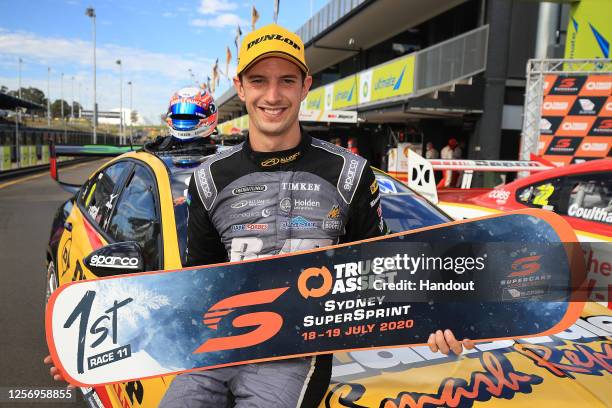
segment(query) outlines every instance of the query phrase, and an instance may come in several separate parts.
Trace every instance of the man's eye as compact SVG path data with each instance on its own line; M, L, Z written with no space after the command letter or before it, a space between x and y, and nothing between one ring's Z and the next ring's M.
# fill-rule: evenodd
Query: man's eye
M286 78L285 80L284 78L284 83L289 84L294 84L296 82L295 79L291 78Z

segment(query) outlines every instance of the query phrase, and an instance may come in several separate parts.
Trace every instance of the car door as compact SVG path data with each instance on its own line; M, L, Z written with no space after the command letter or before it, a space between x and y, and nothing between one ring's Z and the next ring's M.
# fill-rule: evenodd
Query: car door
M125 185L115 201L111 203L111 207L104 222L104 229L109 238L114 242L136 241L141 248L144 264L144 270L149 271L161 269L163 264L162 235L159 198L156 180L153 172L146 165L136 162L127 177Z
M104 225L127 175L133 165L130 161L124 160L112 163L95 173L82 187L74 199L75 203L64 225L64 230L58 248L57 264L58 278L60 284L94 277L96 276L83 265L83 258L96 249L106 244L108 241L104 234Z

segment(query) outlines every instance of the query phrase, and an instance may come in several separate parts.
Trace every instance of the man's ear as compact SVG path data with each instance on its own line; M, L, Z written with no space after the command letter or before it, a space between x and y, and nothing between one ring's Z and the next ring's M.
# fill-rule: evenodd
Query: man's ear
M233 84L239 97L241 101L245 102L244 91L242 81L239 76L235 76L233 79Z
M309 75L305 77L303 82L301 99L302 101L307 97L310 87L311 89L313 78L312 80L312 76Z

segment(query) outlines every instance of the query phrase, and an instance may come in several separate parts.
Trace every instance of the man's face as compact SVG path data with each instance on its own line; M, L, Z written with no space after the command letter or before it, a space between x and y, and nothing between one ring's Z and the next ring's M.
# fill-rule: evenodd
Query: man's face
M276 57L270 57L259 61L242 74L242 80L235 78L234 83L238 96L246 105L251 124L262 134L268 136L283 136L293 126L297 124L300 105L301 101L305 98L312 83L312 77L308 76L302 82L302 74L298 66L284 59Z

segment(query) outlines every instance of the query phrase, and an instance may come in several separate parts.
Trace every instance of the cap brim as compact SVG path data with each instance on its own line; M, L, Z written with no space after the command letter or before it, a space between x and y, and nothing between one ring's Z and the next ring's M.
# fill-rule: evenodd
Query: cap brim
M271 51L262 54L257 57L252 61L250 62L240 71L237 74L244 72L254 65L256 63L263 59L273 57L277 57L282 58L297 65L305 74L308 74L308 67L298 59L292 55L284 52L278 51Z

